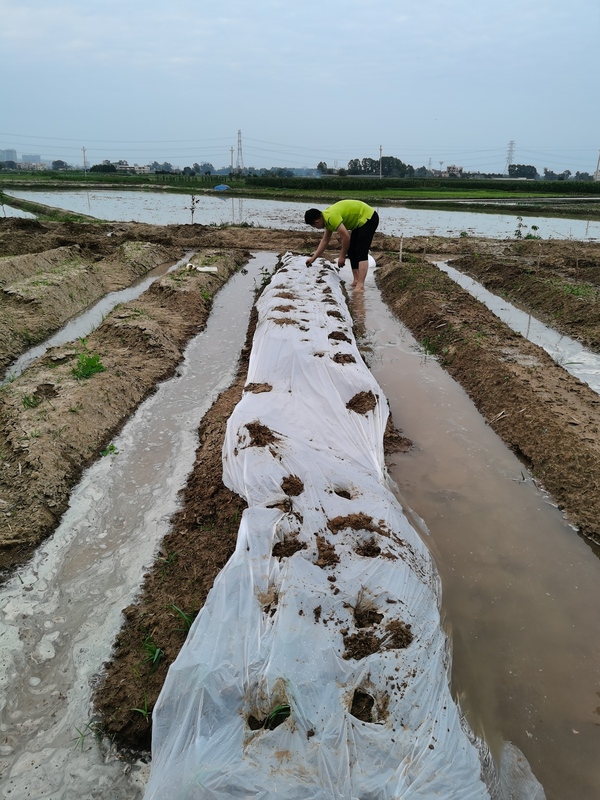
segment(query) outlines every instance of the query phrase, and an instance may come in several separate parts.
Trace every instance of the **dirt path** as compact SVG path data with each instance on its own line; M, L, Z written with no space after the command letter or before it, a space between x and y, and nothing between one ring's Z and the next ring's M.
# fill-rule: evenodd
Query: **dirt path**
M156 281L140 299L114 310L86 341L51 350L0 392L0 565L6 569L24 561L36 545L56 527L82 470L94 461L157 382L173 374L187 342L206 322L212 295L247 258L250 250L311 252L316 235L254 228L53 223L13 219L0 220L0 316L0 363L9 363L24 347L48 335L68 317L106 292L124 285L159 263L177 261L186 250L198 250L197 263L205 259L218 266L217 276L182 268ZM542 350L510 330L478 302L426 260L427 254L444 254L491 289L513 298L559 329L597 349L599 341L600 248L594 244L570 242L502 241L424 237L403 240L403 263L398 262L399 239L376 236L377 281L390 308L469 393L489 423L523 459L584 533L600 542L600 398L554 363ZM221 481L221 446L225 423L244 387L246 348L236 383L222 395L202 423L196 464L161 554L145 581L139 604L126 610L126 622L96 701L106 730L127 746L142 748L149 746L151 722L133 711L145 697L151 710L169 666L184 640L189 619L200 609L215 577L233 550L243 500L227 491ZM77 379L72 370L95 363L105 369ZM155 665L145 660L153 644L163 652Z

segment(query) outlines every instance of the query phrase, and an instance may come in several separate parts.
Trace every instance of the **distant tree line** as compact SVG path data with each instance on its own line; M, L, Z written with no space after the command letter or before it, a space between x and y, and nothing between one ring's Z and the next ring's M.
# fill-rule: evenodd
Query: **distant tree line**
M347 168L334 169L329 167L325 161L318 162L317 169L321 175L356 176L381 176L385 178L415 178L438 177L440 171L434 171L424 166L416 168L409 164L405 164L401 159L391 156L383 156L381 160L372 158L352 159L348 162ZM532 165L512 164L508 168L508 177L535 180L561 181L566 180L589 181L593 180L593 176L587 172L578 172L573 176L570 170L566 170L559 174L544 167L543 176L539 174L536 167ZM450 172L450 177L457 177L468 178L471 173L464 173L461 168ZM475 173L482 177L499 178L506 177L501 173Z

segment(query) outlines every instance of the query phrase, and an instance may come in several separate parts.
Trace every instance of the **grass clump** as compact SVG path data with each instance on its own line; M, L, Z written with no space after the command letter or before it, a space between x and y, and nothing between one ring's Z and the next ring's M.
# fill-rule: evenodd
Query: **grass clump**
M72 373L77 380L83 380L88 379L97 373L106 371L106 367L101 362L99 354L90 354L87 350L79 354L77 364L72 368Z

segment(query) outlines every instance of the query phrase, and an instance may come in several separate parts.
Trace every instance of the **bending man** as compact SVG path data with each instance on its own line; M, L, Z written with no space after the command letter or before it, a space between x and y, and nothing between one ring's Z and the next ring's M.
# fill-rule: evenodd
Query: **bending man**
M341 248L337 263L340 268L345 264L346 258L349 258L353 274L352 288L364 292L364 284L368 269L368 254L379 220L377 212L365 203L357 200L342 200L321 211L313 207L305 212L305 222L313 227L324 231L321 241L312 256L307 259L306 265L310 266L326 249L334 232L340 234Z

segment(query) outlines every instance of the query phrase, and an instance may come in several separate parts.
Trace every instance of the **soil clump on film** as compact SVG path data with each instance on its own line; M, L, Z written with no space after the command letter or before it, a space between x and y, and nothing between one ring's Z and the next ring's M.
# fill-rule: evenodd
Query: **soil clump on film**
M39 341L106 292L125 286L161 264L174 264L181 259L217 266L217 273L200 273L184 264L157 280L136 300L113 310L87 339L51 349L0 391L0 566L7 570L25 561L37 544L55 529L84 468L99 458L113 437L158 382L174 374L188 340L205 325L214 293L248 260L250 251L311 253L318 239L314 234L235 227L214 228L197 225L156 226L133 223L95 224L54 223L9 219L0 221L0 362L5 368L30 345ZM600 246L589 243L424 237L403 240L403 261L399 260L400 240L375 235L376 281L388 306L467 391L489 424L523 460L583 533L600 542L600 397L557 365L539 348L511 330L431 263L432 254L448 259L494 291L502 292L557 329L599 350ZM104 730L122 746L149 749L152 711L165 677L215 579L235 548L237 529L246 502L223 486L221 453L226 422L244 391L269 392L270 384L247 384L247 368L255 319L252 315L236 378L201 421L195 465L154 564L144 577L139 602L124 610L125 621L94 697ZM386 453L409 446L391 423L386 434ZM287 558L305 545L293 540L273 547L276 558ZM291 499L304 490L297 476L289 475L282 488ZM323 539L318 556L333 569L336 555ZM373 398L358 396L356 413L368 413ZM104 369L80 378L73 371L96 363ZM360 519L360 529L379 533L376 520ZM271 431L251 430L253 442ZM331 524L352 526L351 518L340 518ZM365 555L380 551L373 538ZM146 703L149 714L136 713Z

